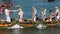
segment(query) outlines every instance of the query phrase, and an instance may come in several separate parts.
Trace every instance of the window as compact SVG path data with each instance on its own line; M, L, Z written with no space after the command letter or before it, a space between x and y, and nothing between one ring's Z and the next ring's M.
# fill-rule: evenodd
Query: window
M55 2L55 0L48 0L48 2Z

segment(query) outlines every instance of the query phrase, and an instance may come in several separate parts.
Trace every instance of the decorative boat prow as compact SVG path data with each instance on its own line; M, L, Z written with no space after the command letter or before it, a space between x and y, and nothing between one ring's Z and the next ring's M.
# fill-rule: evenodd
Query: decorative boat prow
M47 27L46 25L40 24L37 26L35 26L39 29L43 29Z
M17 24L13 25L15 26L9 27L10 29L14 29L25 28L21 26L20 26Z

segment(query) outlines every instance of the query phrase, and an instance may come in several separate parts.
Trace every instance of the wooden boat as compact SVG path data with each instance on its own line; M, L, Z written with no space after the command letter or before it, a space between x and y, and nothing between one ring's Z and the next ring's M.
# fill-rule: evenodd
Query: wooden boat
M49 24L45 24L48 26L58 26L58 25L60 22L55 22L57 21L54 22Z
M48 26L57 26L60 22L59 20L58 22L54 21L55 22L51 23L44 21L40 20L42 21L38 21L34 22L28 19L27 18L24 22L20 22L17 20L12 19L14 20L10 23L4 22L0 22L0 29L3 28L7 28L12 26L16 24L20 25L18 26L29 27L35 27L39 25L40 24L42 24ZM43 26L42 25L42 27L43 27Z
M0 20L0 29L9 29L7 28L12 26L17 22L14 21L10 23L6 22L6 20Z
M34 27L38 25L38 22L33 22L29 20L22 22L16 21L18 20L14 20L10 23L4 22L0 22L0 29L7 28L14 26L16 24L20 25L18 26L29 27Z
M38 22L26 21L24 22L20 22L19 25L25 27L34 27L38 25Z
M57 23L53 24L45 24L48 26L57 26L59 24Z
M4 24L0 24L0 29L6 29L12 25L10 24L6 24L8 23Z
M60 21L54 21L50 22L42 21L37 21L41 24L43 24L49 26L58 26L58 25L60 22Z

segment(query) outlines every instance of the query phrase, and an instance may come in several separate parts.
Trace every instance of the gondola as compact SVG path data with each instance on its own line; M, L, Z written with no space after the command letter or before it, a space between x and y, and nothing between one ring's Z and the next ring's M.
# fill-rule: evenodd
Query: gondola
M0 29L8 29L8 26L9 28L12 24L11 23L7 23L3 22L5 23L1 22L0 23Z
M5 29L6 28L7 29L17 24L20 26L24 27L25 28L30 27L34 27L38 25L38 24L37 20L36 22L34 22L30 20L25 20L24 22L20 22L17 20L12 19L14 20L10 23L3 21L5 22L1 22L0 20L0 29Z
M60 22L60 21L54 21L51 23L45 21L39 20L41 21L37 21L35 22L29 19L25 19L23 22L19 22L19 21L15 19L11 19L14 20L10 23L3 21L5 22L1 22L0 20L0 29L6 29L4 28L8 29L8 28L13 26L17 24L20 26L25 27L23 28L34 27L43 27L48 26L46 27L51 26L58 26L58 25Z
M58 25L60 22L60 21L57 21L53 20L52 22L48 22L41 20L39 21L38 22L47 26L58 26Z
M33 22L29 21L31 22L20 22L19 25L25 27L34 27L38 25L38 22Z

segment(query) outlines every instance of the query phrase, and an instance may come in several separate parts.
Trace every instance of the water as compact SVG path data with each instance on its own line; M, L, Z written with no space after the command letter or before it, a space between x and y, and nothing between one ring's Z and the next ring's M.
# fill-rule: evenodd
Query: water
M60 0L58 0L55 2L49 3L48 0L16 0L18 1L12 0L11 3L12 3L16 6L21 4L24 12L24 18L31 18L33 12L32 7L33 6L35 6L37 8L37 12L40 12L41 12L43 7L45 7L47 9L47 13L46 16L49 17L49 10L53 10L54 11L55 10L54 7L57 6L60 8L60 4L59 6ZM41 18L41 14L39 14L37 13L37 17ZM18 9L18 7L17 7L14 9Z
M24 18L31 18L32 17L33 9L32 11L32 6L35 6L37 8L37 12L41 12L42 11L42 7L45 7L47 9L47 13L46 16L49 17L49 10L53 9L51 10L55 11L54 7L57 6L58 6L60 10L60 0L55 1L57 2L48 3L47 0L10 0L12 4L14 4L15 7L13 7L10 9L18 10L19 7L17 6L22 5L23 10L24 14ZM60 34L60 27L49 27L45 29L40 29L40 30L36 28L29 28L21 29L17 29L5 30L1 30L0 28L0 34ZM11 17L14 18L18 18L18 12L14 12L16 13L11 13ZM5 19L5 14L3 13L4 14L0 14L0 19ZM41 15L37 13L37 17L41 18ZM0 0L0 4L4 3Z
M15 29L5 30L1 30L0 28L0 34L60 34L60 27L49 27L45 29L43 29L31 28L19 29Z
M35 6L37 9L37 13L38 11L37 15L37 17L41 18L41 14L38 14L38 13L42 11L42 7L45 7L47 10L46 16L49 17L49 10L51 10L55 11L54 7L57 6L58 6L60 10L60 0L56 0L55 2L50 2L52 3L48 2L48 0L9 0L12 2L10 3L14 5L15 6L10 9L18 10L19 6L23 6L22 7L24 14L24 18L26 19L27 18L31 18L32 17L33 9L32 11L32 6ZM18 11L14 13L11 13L11 18L18 18ZM2 5L2 0L0 2ZM5 16L4 16L1 17L5 18ZM2 14L4 15L4 13Z

